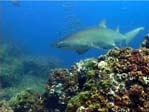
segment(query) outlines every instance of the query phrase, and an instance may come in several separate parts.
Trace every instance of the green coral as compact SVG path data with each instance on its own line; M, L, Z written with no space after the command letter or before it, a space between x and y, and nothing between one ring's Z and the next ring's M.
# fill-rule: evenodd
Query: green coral
M88 80L94 78L95 76L95 70L90 70L88 71L87 72L87 78Z
M41 96L37 93L31 90L25 90L27 91L23 91L16 96L12 98L9 102L9 103L15 112L38 112L42 111L43 112L47 112L47 111L43 104L43 100Z
M82 70L79 70L79 74L78 78L81 75L85 76L86 79L84 85L83 83L83 88L80 93L73 97L68 103L67 107L66 112L76 111L79 112L85 112L83 111L92 112L98 111L99 112L111 111L115 112L120 111L133 111L135 110L140 111L144 110L145 112L147 109L146 100L148 99L147 94L148 89L149 85L148 80L149 68L148 70L147 66L149 62L148 57L148 51L146 54L147 49L134 50L129 48L126 48L122 49L117 49L111 50L108 54L104 56L104 58L100 57L100 59L95 61L91 61L90 66L88 64L87 68L79 67ZM87 98L83 99L80 98L80 94L84 92L82 91L88 91ZM137 102L142 102L143 106L138 107L139 103ZM81 61L81 65L83 66L82 62L86 62L85 61ZM136 99L135 95L138 95L138 98ZM135 105L134 108L130 106Z
M104 88L111 87L112 85L112 81L108 80L100 80L99 83L100 86Z
M89 106L90 109L93 110L98 110L100 107L101 109L100 102L96 102L94 103L93 103L90 105Z
M77 109L79 107L84 104L83 103L82 101L84 101L88 99L90 95L90 91L84 91L82 92L81 92L77 95L75 96L71 99L69 101L67 105L67 107L66 112L75 112Z
M10 106L7 101L3 100L1 101L0 102L0 112L14 112L12 108Z
M143 112L147 112L149 109L149 105L148 101L149 97L148 93L149 91L149 69L148 65L149 61L148 54L149 56L149 50L146 48L137 49L125 48L120 49L116 48L109 51L106 55L102 56L97 59L94 58L82 60L74 65L69 69L55 69L51 71L48 82L46 86L46 91L41 95L29 89L25 91L23 91L15 97L14 97L8 102L10 104L0 103L0 111L4 108L9 109L15 112L56 112L99 112L128 112L132 111ZM39 88L34 87L40 79L32 80L36 79L28 76L34 76L47 72L45 68L46 63L45 62L41 64L33 59L29 60L27 59L19 61L20 58L14 58L15 54L10 58L5 59L5 63L3 63L0 69L1 73L0 77L8 76L12 75L13 76L20 74L24 74L27 76L22 78L23 83L20 83L20 91L25 89L25 82L32 86L36 91ZM5 93L2 91L0 91L0 96ZM8 95L10 90L6 90ZM31 80L26 81L28 77ZM26 68L22 70L22 66ZM11 87L16 93L15 89ZM8 66L11 65L12 69ZM0 54L4 54L1 52L0 50ZM3 90L7 88L2 88Z
M14 59L12 60L8 63L6 65L6 63L1 65L0 70L1 75L0 73L1 81L1 82L4 87L15 86L17 84L18 84L19 81L21 76L19 75L22 74L23 74L23 69L22 64L18 59Z
M60 66L59 60L55 58L45 57L38 57L30 56L30 54L24 54L22 49L12 43L11 44L7 43L0 45L0 86L1 90L0 95L0 100L3 99L8 99L10 98L18 92L25 89L26 88L31 88L41 93L44 89L43 84L45 84L46 79L49 74L50 69L59 65Z

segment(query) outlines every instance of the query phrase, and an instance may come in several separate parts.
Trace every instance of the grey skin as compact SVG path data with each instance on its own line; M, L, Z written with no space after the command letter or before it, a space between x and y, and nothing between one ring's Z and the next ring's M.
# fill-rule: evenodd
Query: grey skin
M94 27L82 30L78 32L74 33L58 42L54 44L54 47L63 49L70 50L77 52L78 54L82 54L86 52L90 49L92 48L101 49L111 49L117 47L119 47L121 43L125 43L126 46L128 46L130 42L140 31L144 30L144 27L139 27L125 34L121 34L118 27L117 30L113 30L108 28L106 28L105 21L102 21L99 26Z

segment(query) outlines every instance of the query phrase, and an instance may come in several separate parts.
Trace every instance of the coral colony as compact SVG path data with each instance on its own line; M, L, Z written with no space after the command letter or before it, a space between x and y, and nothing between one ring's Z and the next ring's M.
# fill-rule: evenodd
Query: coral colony
M30 90L28 90L19 94L15 97L11 99L8 102L4 101L0 103L0 112L148 112L149 110L149 48L149 35L146 35L144 41L139 49L125 48L119 49L121 48L116 48L109 51L108 53L97 58L86 59L79 62L75 64L69 69L56 69L51 71L46 87L44 94L40 95Z

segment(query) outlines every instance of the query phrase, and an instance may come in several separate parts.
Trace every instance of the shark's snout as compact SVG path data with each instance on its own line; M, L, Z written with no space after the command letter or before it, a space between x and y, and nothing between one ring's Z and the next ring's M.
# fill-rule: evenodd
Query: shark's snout
M146 28L142 27L141 31L142 31Z
M54 42L53 47L57 48L61 48L61 45L59 43L55 43Z
M53 43L51 46L56 48L60 48L60 45L58 41L57 43Z
M139 30L139 31L143 31L144 29L144 27L140 27Z
M66 46L64 42L62 41L55 43L53 46L57 48L65 48Z

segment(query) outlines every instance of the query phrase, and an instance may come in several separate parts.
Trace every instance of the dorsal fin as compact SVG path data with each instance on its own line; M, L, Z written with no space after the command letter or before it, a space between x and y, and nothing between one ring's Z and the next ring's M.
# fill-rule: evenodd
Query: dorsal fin
M119 32L119 24L116 29L116 32Z
M104 19L100 22L99 27L102 28L106 28L106 20Z

